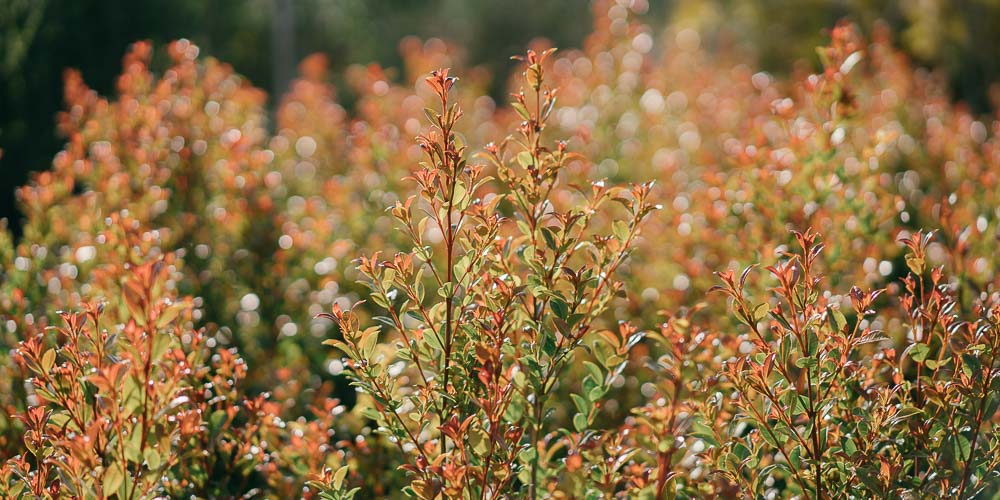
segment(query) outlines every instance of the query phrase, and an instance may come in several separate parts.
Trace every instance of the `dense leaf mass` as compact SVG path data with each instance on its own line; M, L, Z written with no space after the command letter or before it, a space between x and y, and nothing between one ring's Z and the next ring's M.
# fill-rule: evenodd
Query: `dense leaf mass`
M400 73L372 65L346 70L352 106L339 105L323 56L310 56L270 121L264 93L184 39L166 47L166 68L153 70L153 46L138 42L124 58L115 98L100 97L75 73L66 73L66 110L57 119L67 145L16 195L24 215L23 238L0 235L0 496L107 498L201 497L328 498L978 498L1000 493L1000 253L1000 120L973 115L950 101L939 76L915 69L894 49L882 27L867 41L848 23L832 28L814 66L782 79L761 71L736 49L705 50L697 31L676 25L658 32L641 23L642 2L597 2L594 29L582 49L557 51L540 42L524 52L506 104L488 98L489 72L464 66L459 48L440 41L405 41Z

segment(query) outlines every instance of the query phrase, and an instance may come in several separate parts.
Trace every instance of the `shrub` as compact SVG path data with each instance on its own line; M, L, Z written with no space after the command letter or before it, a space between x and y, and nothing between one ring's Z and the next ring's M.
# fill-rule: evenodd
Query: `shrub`
M994 450L998 443L990 431L996 406L994 353L997 345L998 308L995 296L975 298L971 310L959 305L950 286L944 283L943 267L928 268L925 251L932 235L919 233L903 240L908 248L907 261L910 270L899 298L907 323L899 350L885 344L892 340L875 326L888 323L889 314L879 314L876 303L884 290L864 291L854 286L849 293L851 311L841 311L835 295L823 292L815 264L823 247L813 232L796 233L801 250L768 270L777 281L771 301L757 304L748 300L743 291L750 267L738 279L733 272L722 273L722 290L733 299L734 314L752 330L744 354L725 368L737 394L738 417L730 427L730 439L716 465L749 491L766 494L779 476L789 490L814 497L851 495L898 496L907 494L973 497L986 488L996 488L996 462L989 452L977 457L976 450ZM975 315L963 320L963 309ZM923 287L926 274L931 280Z
M609 187L601 180L575 193L562 187L562 170L571 157L564 143L544 147L541 137L558 93L544 84L545 59L551 52L528 52L525 58L529 96L518 92L514 106L523 119L517 134L498 145L488 144L485 152L501 184L495 187L481 165L470 164L454 128L463 110L448 99L456 79L441 69L426 79L439 99L440 110L427 110L433 129L417 139L428 158L412 176L419 192L391 208L400 228L412 239L413 249L384 260L377 254L361 260L360 269L369 278L370 299L388 315L375 318L400 336L396 345L379 345L380 326L361 327L358 316L335 305L332 313L323 315L337 323L344 340L326 341L346 354L356 388L371 400L370 415L407 458L402 468L411 476L408 490L419 498L468 496L491 497L519 490L533 498L553 484L559 473L557 437L566 431L552 425L546 404L579 346L592 344L600 364L589 363L572 419L576 432L589 430L609 383L624 366L628 349L641 337L630 327L592 339L593 324L621 288L613 274L627 256L639 230L639 224L654 208L648 200L650 185L637 185L629 190ZM623 205L628 215L615 221L613 234L594 234L590 222L614 202ZM438 291L428 295L426 280Z
M117 96L105 100L67 72L64 150L16 194L25 216L23 237L0 234L0 359L0 492L6 496L355 498L384 497L684 498L701 497L987 497L1000 490L997 474L997 242L998 122L952 103L938 76L913 67L894 50L883 27L868 42L848 23L835 26L815 65L801 64L788 76L761 73L744 47L708 46L690 27L668 26L662 46L641 19L644 2L594 2L594 31L581 49L555 53L542 41L531 44L505 105L485 96L491 76L484 68L464 68L462 50L439 40L402 42L403 72L372 66L348 68L339 92L328 81L323 56L308 57L268 130L265 94L184 40L170 44L162 72L148 43L137 43L125 58ZM771 264L765 271L731 271L754 262Z
M104 285L108 303L87 303L80 312L59 312L63 325L25 339L12 356L30 375L28 401L32 406L16 416L25 426L24 444L27 452L6 462L1 475L19 480L2 484L5 496L117 496L121 498L148 497L158 491L212 491L206 484L245 466L243 458L251 444L244 435L220 437L243 404L235 386L247 374L244 362L230 350L215 348L215 341L192 327L192 300L176 300L174 256L157 252L149 235L131 230L134 220L116 216L102 236L106 245L122 250L116 262L105 262L95 273L95 282ZM214 465L214 452L233 456L229 471L211 469Z

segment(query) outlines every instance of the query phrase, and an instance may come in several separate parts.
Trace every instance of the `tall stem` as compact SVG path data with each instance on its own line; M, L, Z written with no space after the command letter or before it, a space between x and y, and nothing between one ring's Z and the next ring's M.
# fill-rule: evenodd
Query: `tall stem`
M531 446L535 448L531 466L531 478L529 486L529 498L532 500L537 500L537 477L539 461L538 438L542 419L541 412L543 408L543 404L540 398L535 399L533 406L534 421L532 425L531 442Z
M456 288L453 269L455 234L452 217L455 188L458 181L457 163L451 157L451 151L449 146L451 141L451 125L445 123L442 127L443 139L442 168L450 174L449 191L447 199L446 218L446 282L451 288L445 300L446 321L445 326L445 339L443 369L443 390L446 396L449 392L449 374L450 362L453 340L453 299ZM442 112L447 116L448 114L446 93L442 98ZM446 452L446 436L441 437L441 453ZM442 411L442 418L447 418L444 411Z

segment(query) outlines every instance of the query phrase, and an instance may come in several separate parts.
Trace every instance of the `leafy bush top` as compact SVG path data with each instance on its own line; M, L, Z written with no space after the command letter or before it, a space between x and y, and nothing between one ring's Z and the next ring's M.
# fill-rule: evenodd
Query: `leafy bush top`
M303 60L300 78L280 101L270 133L264 93L184 40L169 45L167 67L154 72L151 45L139 42L124 59L116 98L101 98L72 71L66 77L67 111L58 118L68 144L17 196L26 218L21 240L0 233L0 371L0 495L143 498L160 496L505 498L872 497L978 497L998 492L998 266L999 120L974 116L950 101L938 77L914 68L892 48L883 30L866 42L848 23L834 27L816 65L782 78L759 71L736 49L705 50L697 31L674 25L658 36L637 17L643 5L623 1L595 3L595 30L581 49L555 53L541 41L527 51L505 105L487 97L488 71L462 67L461 50L440 41L405 40L403 75L374 66L349 68L341 106L321 55Z

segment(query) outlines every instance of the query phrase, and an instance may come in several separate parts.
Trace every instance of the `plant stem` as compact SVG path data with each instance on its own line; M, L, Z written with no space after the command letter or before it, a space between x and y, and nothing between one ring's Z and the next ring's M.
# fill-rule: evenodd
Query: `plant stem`
M529 486L529 498L532 500L537 500L537 477L539 461L538 437L542 421L541 411L544 407L540 398L536 398L533 407L534 419L531 436L531 446L535 448L531 466L531 478Z
M443 367L443 391L446 396L449 392L449 370L453 339L453 302L456 286L453 282L454 276L453 266L455 239L455 233L453 227L452 214L454 201L455 187L458 181L457 162L449 162L450 155L449 144L451 140L451 126L442 126L442 137L443 152L441 156L443 169L450 172L451 176L447 200L446 217L446 282L451 288L445 300L446 317L445 322L445 339ZM441 454L445 453L447 437L441 436ZM447 98L442 96L442 111L447 115ZM442 411L443 419L445 411Z

